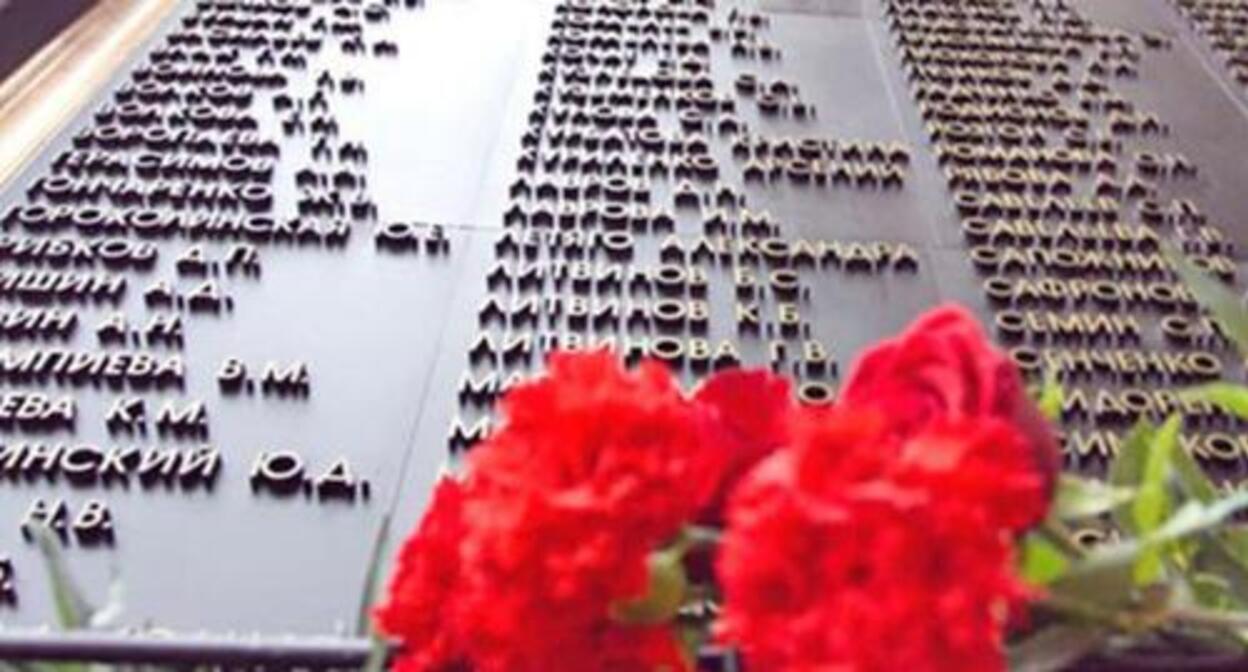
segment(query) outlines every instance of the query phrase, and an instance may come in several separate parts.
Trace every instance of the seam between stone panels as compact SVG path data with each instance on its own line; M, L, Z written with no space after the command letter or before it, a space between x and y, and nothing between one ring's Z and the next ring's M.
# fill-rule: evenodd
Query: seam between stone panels
M1172 4L1167 0L1160 2L1163 6L1162 10L1173 25L1179 41L1194 57L1201 67L1217 84L1220 91L1228 97L1243 117L1248 120L1248 107L1239 91L1235 90L1227 80L1225 71L1216 64L1209 61L1209 56L1203 46L1193 43L1193 37L1200 37L1194 34L1194 29Z
M425 418L426 403L429 396L433 381L437 374L446 335L450 327L451 319L442 321L432 347L432 363L421 381L413 409L413 417L408 433L398 471L399 476L385 513L393 518L396 513L408 480L408 468L419 437L419 431ZM463 289L464 276L470 264L462 263L462 267L454 276L456 290L447 294L444 305L449 308L455 305L455 300ZM469 257L478 236L470 235L464 247L465 257Z

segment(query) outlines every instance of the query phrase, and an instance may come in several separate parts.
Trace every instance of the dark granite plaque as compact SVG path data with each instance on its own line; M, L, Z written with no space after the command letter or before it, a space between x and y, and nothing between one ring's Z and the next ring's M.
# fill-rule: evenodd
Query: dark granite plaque
M9 75L44 44L89 8L92 3L87 0L63 0L56 2L40 2L36 0L0 0L0 78Z
M114 572L126 587L126 620L186 631L344 633L354 617L371 543L386 512L403 531L416 521L436 476L497 421L492 402L557 347L614 346L624 357L666 360L690 383L721 366L769 366L793 376L806 403L827 403L856 352L943 300L968 304L1029 372L1057 369L1068 387L1068 466L1094 474L1135 417L1186 411L1185 445L1229 488L1245 476L1243 427L1208 408L1182 406L1171 391L1186 383L1244 372L1157 253L1158 240L1176 240L1202 266L1238 283L1248 104L1230 46L1205 24L1199 2L920 2L616 3L563 0L294 1L203 0L188 4L27 172L0 193L0 547L17 602L0 608L2 624L48 622L52 611L30 531L44 525L60 535L73 571L101 594Z

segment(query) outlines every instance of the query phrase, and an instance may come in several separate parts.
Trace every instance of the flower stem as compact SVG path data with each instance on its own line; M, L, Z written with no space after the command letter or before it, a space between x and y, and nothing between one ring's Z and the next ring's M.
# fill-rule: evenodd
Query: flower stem
M1114 610L1104 608L1092 603L1057 595L1051 594L1035 602L1037 606L1061 614L1073 617L1080 620L1100 624L1119 631L1131 631L1136 630L1135 619L1124 613Z
M1169 610L1169 617L1174 622L1191 625L1238 629L1239 628L1248 628L1248 613L1242 612L1229 612L1191 608L1177 608Z

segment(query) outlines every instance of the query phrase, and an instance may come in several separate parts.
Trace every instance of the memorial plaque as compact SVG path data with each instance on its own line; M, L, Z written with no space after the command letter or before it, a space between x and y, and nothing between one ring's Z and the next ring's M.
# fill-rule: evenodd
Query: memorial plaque
M51 529L76 575L100 593L115 574L126 590L124 621L184 631L336 634L353 622L372 544L385 515L404 531L418 518L434 480L498 422L495 401L556 348L612 347L625 358L664 360L690 384L725 366L766 366L791 376L804 403L829 403L856 352L943 300L968 304L1029 375L1055 371L1070 390L1063 410L1067 467L1096 475L1136 418L1185 413L1184 446L1227 489L1246 478L1244 426L1212 408L1178 400L1178 386L1220 377L1243 379L1243 365L1158 251L1167 239L1233 287L1241 287L1248 98L1238 42L1222 34L1218 15L1248 12L1248 4L1183 0L771 2L548 0L202 0L179 7L140 53L0 197L0 583L16 597L0 607L0 624L48 623L54 613L33 539Z

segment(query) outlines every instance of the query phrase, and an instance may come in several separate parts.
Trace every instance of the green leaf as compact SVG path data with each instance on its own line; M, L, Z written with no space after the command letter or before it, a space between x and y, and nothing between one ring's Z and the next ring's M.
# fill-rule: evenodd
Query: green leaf
M1174 414L1153 436L1144 463L1144 467L1137 494L1132 507L1133 520L1137 534L1143 535L1154 532L1170 511L1171 504L1167 484L1172 471L1173 455L1176 451L1181 418Z
M1051 594L1069 597L1093 604L1104 610L1122 609L1132 605L1136 592L1131 560L1136 556L1110 559L1105 551L1095 550L1084 559L1071 565L1064 576L1049 587Z
M1062 474L1059 479L1054 508L1056 515L1063 520L1086 518L1103 514L1129 502L1136 496L1135 488L1115 486L1095 479L1085 478L1069 474Z
M1075 623L1063 623L1045 628L1010 648L1008 654L1008 669L1014 672L1054 672L1065 669L1099 648L1106 642L1109 633L1106 629Z
M1021 575L1028 582L1034 585L1049 585L1064 576L1069 566L1069 562L1064 554L1051 542L1039 535L1033 534L1027 536L1023 543Z
M1216 382L1186 390L1180 393L1180 398L1186 401L1204 401L1219 407L1231 414L1242 419L1248 419L1248 387L1224 382Z
M1200 269L1188 259L1175 246L1164 242L1161 246L1162 252L1180 278L1199 303L1209 310L1227 337L1235 343L1242 357L1248 358L1248 311L1242 306L1238 296L1214 277Z
M1198 604L1204 607L1214 609L1226 609L1234 606L1233 595L1233 588L1229 580L1220 575L1206 572L1197 572L1188 577L1188 584L1192 591Z
M38 547L43 556L50 580L54 603L59 625L65 629L79 629L87 627L92 616L93 610L67 569L57 541L46 527L35 527L34 533Z
M1190 582L1201 576L1212 576L1229 586L1223 601L1236 608L1248 608L1248 551L1245 546L1248 542L1248 531L1234 527L1220 527L1201 534L1197 539L1199 543L1192 558L1191 566L1187 574ZM1193 590L1199 592L1194 584ZM1206 603L1205 606L1215 606Z
M1181 489L1186 496L1206 504L1211 503L1217 499L1219 495L1218 490L1205 471L1190 453L1180 447L1172 453L1172 465Z
M1143 541L1154 543L1180 539L1212 528L1222 524L1230 517L1248 506L1248 491L1240 491L1207 505L1194 502L1189 502L1159 529L1151 538Z
M382 518L377 534L374 539L357 613L355 632L357 636L365 636L372 632L371 610L374 602L389 539L391 523L391 515L387 512Z
M1136 488L1142 483L1146 459L1156 430L1147 420L1141 418L1128 434L1120 446L1118 453L1110 464L1108 469L1109 483L1115 487ZM1114 523L1125 533L1132 534L1136 532L1133 518L1128 507L1123 506L1114 509Z
M1248 530L1241 527L1227 527L1217 531L1218 537L1231 554L1235 557L1248 568Z
M1064 399L1064 391L1057 377L1056 369L1047 369L1037 403L1037 405L1043 416L1051 422L1060 422Z
M117 625L124 611L124 586L119 576L114 574L109 586L108 599L105 605L92 613L88 625L92 629L105 629Z
M1138 538L1096 547L1078 567L1072 567L1071 578L1095 573L1126 564L1132 564L1143 551L1214 529L1224 524L1234 514L1248 507L1248 491L1241 491L1209 504L1191 501L1184 505L1159 528L1152 533Z
M1132 517L1137 535L1147 535L1155 531L1168 516L1172 508L1168 484L1172 471L1173 455L1178 444L1178 435L1182 417L1173 414L1155 434L1145 461L1143 477L1132 507ZM1137 585L1149 585L1160 580L1163 569L1163 545L1150 545L1142 551L1136 561L1134 572Z

